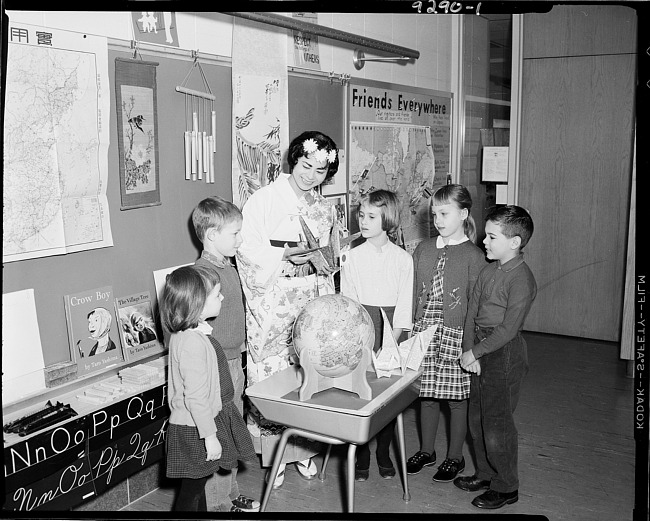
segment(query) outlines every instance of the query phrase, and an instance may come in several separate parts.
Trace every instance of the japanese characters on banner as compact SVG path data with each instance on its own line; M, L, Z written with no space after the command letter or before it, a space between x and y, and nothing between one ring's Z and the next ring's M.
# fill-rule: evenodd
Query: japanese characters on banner
M241 208L253 192L275 180L282 170L282 155L288 146L288 107L286 30L267 26L261 27L253 22L235 19L233 30L232 73L233 99L232 185L234 203Z

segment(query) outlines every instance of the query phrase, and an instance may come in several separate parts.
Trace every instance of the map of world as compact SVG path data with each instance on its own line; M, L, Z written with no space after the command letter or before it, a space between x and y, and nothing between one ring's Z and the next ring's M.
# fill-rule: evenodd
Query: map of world
M435 172L434 152L429 128L409 125L385 125L362 123L351 125L349 162L350 174L350 209L353 216L359 203L359 198L368 192L378 189L385 189L395 192L398 196L400 207L400 220L405 248L412 253L419 241L430 237L431 227L428 204L434 186Z

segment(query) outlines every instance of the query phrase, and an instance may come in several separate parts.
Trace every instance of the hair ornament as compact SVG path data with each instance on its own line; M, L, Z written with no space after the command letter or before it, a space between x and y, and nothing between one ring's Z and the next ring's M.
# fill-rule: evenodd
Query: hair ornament
M317 161L322 162L327 161L328 163L332 163L336 160L336 156L337 152L333 149L328 151L327 149L323 148L319 149L316 141L312 138L303 141L303 149L306 155L313 154L313 158Z
M318 149L318 145L316 141L312 138L308 139L303 142L303 148L306 154L310 154L316 152Z

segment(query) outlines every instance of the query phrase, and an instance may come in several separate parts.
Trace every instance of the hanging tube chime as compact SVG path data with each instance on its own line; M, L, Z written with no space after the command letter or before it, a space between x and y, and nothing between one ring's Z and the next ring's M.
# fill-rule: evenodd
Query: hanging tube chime
M198 54L193 51L194 62L181 85L176 87L176 91L185 94L186 98L185 109L185 117L186 121L184 136L185 170L185 179L194 181L203 180L207 183L214 183L214 155L216 151L216 114L213 103L216 98L211 91L203 70L198 60ZM198 91L186 87L187 80L196 66L199 70L207 92ZM209 132L205 129L209 121L210 125Z

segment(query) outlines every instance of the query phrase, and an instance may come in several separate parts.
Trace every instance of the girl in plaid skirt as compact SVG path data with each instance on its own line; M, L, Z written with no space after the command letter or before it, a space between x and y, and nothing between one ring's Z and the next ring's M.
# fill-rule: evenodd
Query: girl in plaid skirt
M446 401L449 406L451 419L449 446L446 457L433 478L436 482L451 482L465 466L462 450L467 430L467 415L470 384L469 373L462 370L458 362L462 351L463 328L469 299L479 273L486 263L483 251L475 245L476 229L470 211L472 204L470 194L463 185L449 184L438 189L432 199L432 211L435 226L440 235L436 238L428 239L420 243L413 254L415 275L414 286L414 335L436 325L436 330L423 361L423 371L420 387L420 421L421 449L407 461L407 473L416 475L426 466L432 466L436 463L435 440L439 422L441 401Z
M168 274L160 305L161 321L166 331L171 333L168 344L169 353L168 401L170 409L169 425L167 433L167 454L166 477L181 479L181 486L174 507L175 511L206 511L205 483L210 476L221 468L227 471L237 466L239 460L251 460L256 458L251 438L244 421L233 401L234 391L225 354L218 342L212 343L209 337L211 330L205 319L219 315L222 300L220 279L216 271L187 266Z

